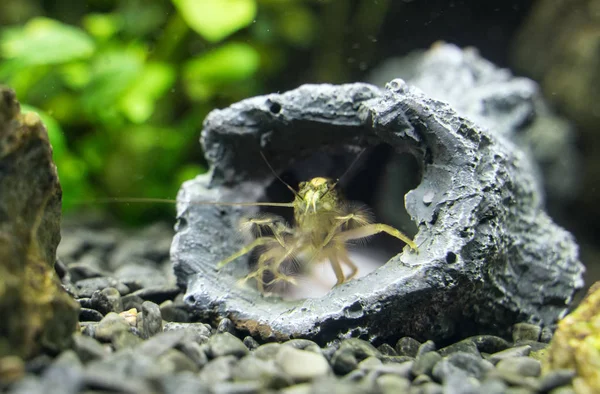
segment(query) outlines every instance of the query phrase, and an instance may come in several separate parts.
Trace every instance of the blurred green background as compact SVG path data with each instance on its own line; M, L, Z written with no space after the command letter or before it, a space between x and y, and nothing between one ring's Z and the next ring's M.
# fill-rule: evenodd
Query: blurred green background
M209 111L252 96L291 89L308 82L353 82L362 79L381 59L431 45L435 40L444 39L463 45L479 45L480 34L473 32L480 26L501 26L499 39L488 41L482 53L500 64L504 64L507 42L524 13L515 10L515 0L496 4L492 15L486 7L466 16L474 21L471 29L460 23L461 7L440 2L433 9L443 10L455 23L448 25L421 2L380 0L90 0L1 0L0 5L0 82L14 88L25 110L38 112L48 128L63 189L64 211L69 212L81 202L108 197L151 197L174 198L181 182L207 170L198 141L203 119ZM173 212L173 207L137 204L112 204L105 206L130 222L150 221Z

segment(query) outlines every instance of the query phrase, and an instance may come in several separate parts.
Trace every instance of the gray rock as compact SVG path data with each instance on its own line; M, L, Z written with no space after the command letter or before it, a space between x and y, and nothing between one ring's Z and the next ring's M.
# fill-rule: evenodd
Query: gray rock
M493 369L493 365L480 357L467 353L454 353L441 360L433 369L433 376L440 381L445 381L449 376L454 375L458 369L463 372L465 377L473 377L480 380L489 371Z
M238 358L229 354L228 356L219 357L213 360L209 361L199 373L199 377L204 383L212 384L229 380L233 377L233 371L238 362Z
M209 325L202 323L192 323L170 322L166 322L163 327L163 331L167 332L170 331L186 331L188 335L192 335L195 341L201 344L206 342L211 334L211 328Z
M79 358L82 362L86 363L92 360L100 359L106 356L110 353L108 349L92 337L86 336L79 334L74 334L73 337L74 349L77 354Z
M287 376L282 370L283 369L277 367L274 359L266 360L260 359L252 355L247 355L240 359L233 370L233 381L256 381L260 382L261 387L269 389L280 389L290 385L293 381L291 376Z
M549 343L551 340L553 336L553 330L549 327L543 327L540 336L540 342L547 343Z
M581 287L583 268L572 236L552 222L544 210L539 178L532 160L502 132L519 124L514 118L490 117L481 125L475 124L443 102L436 101L400 80L393 80L384 91L368 84L330 85L306 85L287 93L251 98L221 110L214 111L205 119L202 141L211 171L183 185L178 196L178 224L171 255L179 285L188 287L184 300L202 317L220 316L232 319L238 329L267 340L301 337L324 342L368 331L371 340L385 340L396 334L442 340L457 334L458 324L501 333L522 318L550 324L564 313L576 289ZM264 151L277 172L324 147L354 153L353 147L383 144L414 155L422 173L421 184L406 195L406 209L419 229L414 241L420 246L418 254L407 249L370 275L333 288L326 297L284 302L261 296L250 286L235 286L251 269L243 258L217 271L214 265L240 248L234 235L240 218L256 212L255 208L190 204L189 201L256 201L274 178L268 167L255 165ZM403 205L404 195L396 199L395 211ZM505 93L502 83L496 89ZM512 113L520 113L518 105Z
M250 336L246 336L243 340L244 345L251 351L257 349L260 345L255 339Z
M506 349L510 347L510 344L504 339L500 337L492 335L475 335L477 336L472 336L467 339L474 343L478 347L479 352L490 353L494 353L499 352Z
M113 346L116 351L127 348L133 348L142 343L143 339L133 333L129 331L119 331L114 334L111 341Z
M94 337L98 340L106 342L110 342L112 340L113 336L122 331L129 331L131 327L125 318L114 312L109 312L98 324L95 330Z
M513 342L517 343L523 341L537 341L539 340L542 328L537 325L526 323L518 323L512 326L512 336Z
M187 322L190 320L190 316L188 312L177 306L176 306L174 302L170 300L168 300L160 304L160 309L161 315L163 320L170 322Z
M443 394L444 390L442 386L434 382L425 382L419 386L419 392L423 394Z
M244 356L250 352L241 340L228 332L216 334L210 337L208 343L208 353L209 357L214 358L231 355L239 358Z
M417 357L412 367L411 371L414 376L425 375L430 375L434 367L438 362L442 360L442 356L438 353L434 351L430 351L421 355Z
M177 286L166 285L164 286L159 286L144 288L133 292L132 295L140 297L144 300L153 302L159 304L165 301L170 300L174 298L179 294L180 290Z
M536 377L540 376L541 370L541 363L537 360L532 358L526 357L512 357L510 358L505 358L501 360L496 364L496 368L501 371L518 374L523 376Z
M531 353L531 346L527 345L519 346L500 351L490 355L487 358L487 360L496 365L500 360L508 358L512 358L516 357L527 356Z
M570 384L573 379L576 375L576 373L574 370L566 369L558 369L550 371L542 376L540 380L540 391L547 392L557 388L563 386Z
M403 356L416 357L418 351L421 343L415 339L410 337L404 337L399 339L396 344L395 349L399 356Z
M103 290L103 289L111 287L117 288L119 286L123 284L113 278L109 277L95 277L93 278L83 279L75 282L75 286L78 292L79 297L87 297L91 298L94 292Z
M377 349L382 355L383 356L398 356L398 355L395 349L390 345L386 343L383 344L377 347Z
M84 378L83 371L83 367L76 353L70 349L60 354L50 367L45 370L42 375L42 382L45 392L50 393L76 394L83 386Z
M259 347L252 351L253 356L265 360L274 359L279 352L282 345L278 343L268 343L259 346Z
M94 309L86 308L81 308L79 311L79 320L82 322L98 322L102 320L104 316L103 314Z
M318 354L322 354L321 348L313 341L308 340L304 339L293 339L283 343L283 345L287 346L291 346L297 349L310 351Z
M435 351L437 348L435 344L432 340L428 340L420 345L415 356L418 357L426 353L433 351Z
M144 301L142 298L136 295L129 294L122 297L123 309L125 310L129 310L133 308L137 310L137 311L141 311L141 306Z
M217 327L217 333L223 333L227 332L231 334L235 335L235 328L233 323L230 319L226 318L224 318L219 321L219 323Z
M197 372L199 369L197 363L185 354L178 350L174 349L169 349L157 359L157 363L160 368L167 374L172 374L177 372L184 371Z
M412 378L412 369L415 361L407 361L402 363L386 364L379 366L370 367L370 369L378 374L391 374L396 375L400 377L408 379Z
M130 283L135 282L139 284L140 288L158 287L171 285L165 277L161 270L153 266L151 261L144 262L141 262L126 264L118 268L112 275L123 283Z
M163 377L158 380L160 388L164 394L210 394L209 386L201 381L194 375L188 372L185 372Z
M111 287L108 287L101 290L95 291L92 295L90 301L94 308L95 309L104 315L110 312L114 312L119 313L123 310L123 305L119 291L115 288Z
M471 354L478 357L482 357L477 347L473 341L469 339L466 339L453 344L446 347L438 350L438 353L444 357L445 356L458 352Z
M196 342L190 341L186 341L178 345L179 350L192 360L198 368L201 368L208 363L208 358L202 346Z
M262 391L262 389L259 382L249 381L243 382L220 382L216 384L210 389L213 394L260 394Z
M162 320L160 309L158 305L154 303L149 301L145 301L142 305L143 321L141 333L144 338L148 338L153 336L163 331Z
M495 379L485 378L481 383L480 392L487 394L505 394L507 389L507 385L503 380L499 379Z
M336 373L340 374L344 374L348 373L356 368L359 362L368 357L379 357L381 356L377 349L367 342L359 339L351 338L352 339L343 340L331 359L331 363Z

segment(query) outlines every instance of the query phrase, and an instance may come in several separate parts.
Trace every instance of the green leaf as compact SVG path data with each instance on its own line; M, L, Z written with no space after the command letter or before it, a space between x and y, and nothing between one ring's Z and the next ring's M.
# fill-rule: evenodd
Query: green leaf
M221 40L240 29L250 24L255 19L257 6L255 0L172 0L174 4L178 9L181 15L191 28L207 40L211 42L216 42Z
M200 100L207 99L224 85L244 80L255 74L259 67L260 63L260 58L258 53L252 46L242 43L230 43L222 46L195 59L190 60L184 65L183 74L185 85L191 97Z
M153 113L155 108L156 101L162 97L171 87L175 81L176 73L172 65L164 63L148 63L144 68L142 72L126 94L121 100L120 106L123 113L134 123L142 123L148 120Z
M80 59L87 58L93 54L95 47L93 40L83 31L75 27L64 24L54 20L40 17L32 19L22 27L6 29L0 38L0 54L5 58L18 60L23 66L34 65L58 64Z
M99 39L108 39L114 36L121 28L121 22L118 15L110 14L91 13L84 16L83 21L83 25L88 32Z

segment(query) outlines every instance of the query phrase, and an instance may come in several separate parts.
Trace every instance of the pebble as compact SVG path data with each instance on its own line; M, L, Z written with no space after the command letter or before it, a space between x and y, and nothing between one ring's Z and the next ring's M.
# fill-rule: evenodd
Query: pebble
M241 340L228 332L223 333L218 333L210 337L207 343L208 347L208 355L212 358L216 358L231 355L239 358L244 356L250 352Z
M173 300L176 295L181 291L177 286L173 285L166 285L164 286L159 286L153 287L143 288L132 293L131 294L139 297L147 301L151 301L155 303L159 304L167 300Z
M420 345L416 353L416 357L420 357L419 356L429 352L435 351L437 348L434 342L430 340L428 340Z
M103 314L94 309L86 308L80 308L79 315L79 320L82 321L89 321L98 322L102 320L104 316Z
M419 348L421 343L414 339L410 337L403 337L397 341L395 348L396 351L399 356L403 356L416 357Z
M540 390L544 392L550 391L557 388L570 384L573 379L576 375L575 371L570 369L557 369L549 372L542 376L540 380Z
M96 359L100 359L104 357L109 354L108 348L99 343L97 340L91 337L79 334L74 334L73 337L74 349L78 356L81 361L85 363Z
M113 336L122 331L129 331L130 326L126 319L114 312L110 312L99 322L95 329L94 336L97 340L108 342L112 340Z
M143 338L148 338L153 336L163 331L162 318L159 306L153 302L149 301L145 301L142 305L143 320L141 333L142 333Z
M478 357L482 357L475 343L471 340L467 339L448 346L444 348L438 350L438 353L443 356L446 356L458 352L462 353L466 353L474 355Z
M113 287L109 287L101 290L96 290L92 295L90 301L92 307L104 315L110 312L114 312L118 313L123 310L123 304L121 299L121 295L117 289Z
M406 393L409 391L411 383L407 378L389 374L385 374L378 377L376 381L377 384L383 394L389 394Z
M537 341L539 340L542 328L537 325L526 323L518 323L512 326L512 336L513 342L518 343L525 340L530 341Z
M219 321L217 328L217 333L224 333L226 332L235 335L235 327L232 321L228 318L224 318Z
M327 360L320 354L311 351L301 350L288 346L282 346L275 359L278 366L289 376L296 382L302 382L325 376L331 373L331 368Z
M360 361L368 357L381 357L379 351L372 345L370 343L360 339L352 338L343 341L332 357L331 362L336 373L343 375L355 369Z
M161 315L163 320L170 322L190 322L190 314L186 311L177 306L172 300L168 300L160 304L160 309Z
M255 339L250 336L246 336L243 340L244 345L251 351L257 349L260 345Z
M516 357L527 356L531 353L531 348L528 344L523 346L520 346L500 351L496 353L492 354L487 357L487 360L496 365L500 360L508 358L512 358Z
M434 367L442 358L440 354L434 351L429 351L429 352L419 355L416 359L412 367L412 374L415 376L432 374L431 373Z
M541 365L540 361L527 357L513 357L500 360L496 365L497 370L509 373L520 374L518 375L533 377L538 377L541 372Z
M232 378L234 368L238 361L237 357L230 355L226 355L214 359L208 362L200 372L198 377L204 382L213 384L219 382L223 382Z

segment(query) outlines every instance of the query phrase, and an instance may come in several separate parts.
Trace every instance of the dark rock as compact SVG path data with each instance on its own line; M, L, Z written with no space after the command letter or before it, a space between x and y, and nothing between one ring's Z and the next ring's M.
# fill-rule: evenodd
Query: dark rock
M226 355L228 356L219 357L212 360L206 364L199 374L199 378L204 382L212 385L218 382L228 381L232 378L234 369L238 362L238 358L232 355ZM228 334L219 334L223 336Z
M101 290L97 290L92 294L91 301L94 309L105 315L110 312L114 312L119 313L123 311L123 305L119 291L116 288L110 287Z
M538 341L541 333L541 327L537 325L526 323L518 323L512 326L512 336L513 342L517 343L524 341Z
M353 370L357 367L358 363L368 357L379 357L381 356L377 349L368 342L359 339L351 338L349 339L343 340L331 359L331 363L336 373L344 375Z
M79 312L79 320L82 321L92 321L97 322L101 321L104 316L103 314L94 309L85 308L81 308Z
M122 297L123 308L124 310L128 310L134 308L138 311L142 311L142 304L144 301L142 298L136 295L129 294Z
M0 85L0 288L2 292L0 299L0 316L5 317L0 325L0 358L11 355L30 358L45 348L57 353L71 345L71 334L76 330L79 306L63 288L54 269L56 250L60 240L61 208L62 193L55 166L52 160L52 150L45 127L35 113L20 114L20 106L13 91Z
M81 280L106 276L104 272L85 263L75 263L69 265L68 268L69 273L73 282L77 282Z
M228 332L216 334L210 337L208 343L208 353L209 357L214 358L231 355L235 356L239 358L249 353L248 349L241 340Z
M396 344L395 349L399 356L403 356L416 357L418 351L421 343L413 338L409 337L404 337L399 339Z
M158 381L160 386L160 390L166 394L208 394L210 393L208 385L200 381L196 376L189 373L184 372L178 374L162 377Z
M478 335L467 338L475 344L480 352L489 353L495 353L506 349L510 347L510 345L507 341L500 337L492 335Z
M163 330L162 322L162 318L159 306L154 303L149 301L145 301L142 305L143 321L142 328L142 337L147 338L152 337Z
M89 309L93 307L91 302L91 298L78 298L76 301L78 302L81 308L87 308Z
M523 376L536 377L540 376L541 370L541 365L540 361L527 357L511 357L509 358L505 358L501 360L496 364L496 368L499 370L510 373L515 373Z
M469 339L461 341L438 350L438 353L444 357L445 356L458 352L471 354L476 356L481 357L481 355L477 347L473 341Z
M94 292L102 290L106 288L111 287L117 288L120 284L116 279L109 277L93 277L95 278L83 279L75 282L75 286L77 289L79 297L86 297L91 298Z
M170 300L168 300L160 304L160 310L163 320L170 322L186 322L190 321L190 314L185 310L181 308L176 306L174 302Z
M430 351L420 355L416 358L411 371L414 376L425 375L430 375L435 365L442 360L442 356L438 353L434 351Z
M386 343L383 344L376 348L382 355L387 356L398 356L397 352L396 351L393 347Z
M219 321L219 323L217 327L217 333L223 333L227 332L231 334L235 335L235 328L233 322L228 318L224 318Z
M201 368L209 362L208 358L204 350L201 345L196 342L190 341L184 341L178 345L178 349L184 354L192 360L198 368Z
M157 286L159 287L143 288L130 294L136 296L137 296L147 301L150 301L159 304L163 302L168 300L172 300L181 290L176 286Z
M466 377L474 377L479 380L483 378L487 372L493 369L493 365L480 357L467 353L453 353L445 358L437 364L433 370L433 376L440 381L445 381L456 369L464 372Z
M120 267L113 273L114 277L124 283L135 283L142 288L160 287L172 285L164 275L161 270L153 266L152 267L152 262L139 262L137 263L127 264Z
M257 349L260 345L255 339L250 336L246 336L243 340L244 345L251 351Z
M179 226L171 250L179 285L188 287L185 300L200 315L230 317L238 329L267 340L303 337L320 343L367 331L371 338L385 341L395 334L440 340L454 336L461 327L470 326L500 334L521 318L549 324L565 312L575 290L583 285L581 265L573 237L553 223L543 211L541 186L533 161L501 132L522 125L510 118L488 119L480 126L400 80L393 80L384 92L370 85L307 85L286 93L253 98L209 114L204 124L202 142L212 171L184 184L179 194ZM414 241L421 246L418 254L407 250L371 274L332 289L326 297L290 302L274 302L248 286L235 286L249 272L250 264L235 262L218 271L214 265L240 248L234 235L240 218L252 214L257 209L190 204L194 200L215 201L258 200L274 178L269 168L255 165L260 151L267 152L275 171L325 147L352 153L352 147L383 144L414 155L422 173L421 184L406 195L406 209L419 228ZM395 208L402 207L404 196L398 196ZM274 102L282 109L276 113L270 111ZM501 98L504 91L501 84L495 97ZM429 204L422 203L425 196L433 194ZM486 104L474 99L473 106ZM486 280L481 280L480 272L486 272Z

